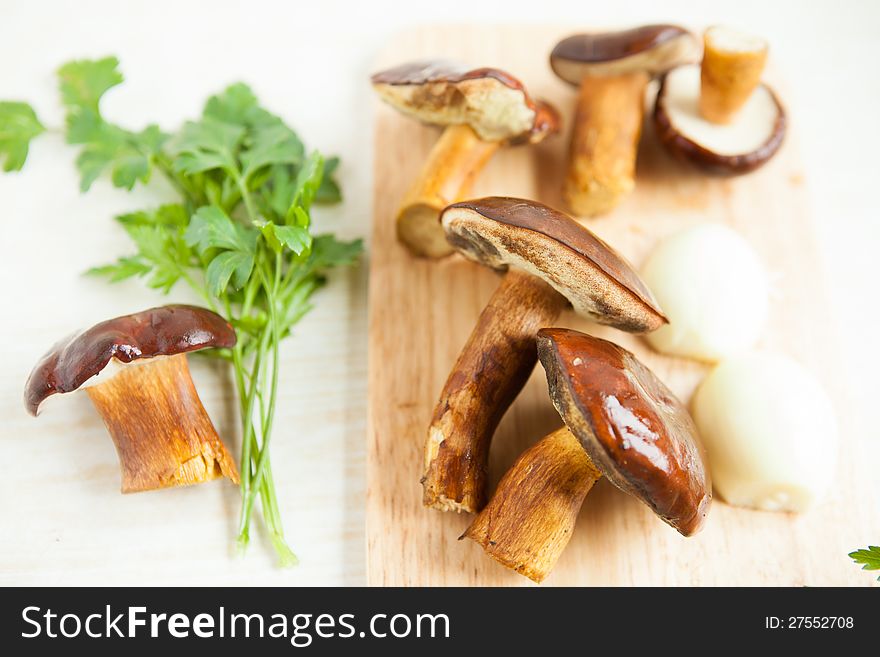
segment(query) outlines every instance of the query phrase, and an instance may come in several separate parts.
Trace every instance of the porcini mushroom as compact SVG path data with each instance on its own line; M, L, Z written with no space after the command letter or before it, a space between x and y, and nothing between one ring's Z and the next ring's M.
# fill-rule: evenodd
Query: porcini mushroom
M701 529L711 504L711 483L693 421L684 406L662 382L630 352L613 343L572 330L555 328L538 331L538 355L546 372L550 396L567 428L552 433L522 454L502 479L491 501L464 534L479 543L493 559L540 583L550 572L570 539L582 501L600 474L617 487L643 501L654 513L686 537Z
M653 297L631 266L610 247L571 218L538 202L506 197L489 197L453 204L442 211L442 224L450 243L468 257L497 271L508 271L484 310L450 373L434 411L425 448L424 505L443 510L476 511L484 506L488 450L497 424L526 381L537 360L535 337L538 329L553 323L568 301L578 313L597 322L635 333L652 331L667 322Z
M397 217L397 237L416 255L436 258L448 255L454 250L447 242L439 222L440 211L448 204L466 197L473 181L497 149L504 144L537 143L559 129L559 115L551 105L531 98L520 81L506 72L492 68L468 69L455 63L435 60L409 63L374 74L371 79L373 87L381 99L406 115L426 123L445 126L444 132L433 148L424 167L401 203Z
M102 322L55 345L37 364L25 385L25 406L34 416L50 395L72 392L84 388L101 416L115 444L122 471L122 492L127 493L198 483L222 476L238 481L236 465L218 435L198 396L189 372L185 353L213 347L234 347L236 340L234 329L218 315L203 308L181 305L168 305Z
M759 81L766 61L767 45L763 40L728 28L712 27L705 32L703 64L682 66L671 70L664 76L657 96L653 118L659 139L672 154L711 172L730 175L746 173L763 165L778 151L784 139L786 128L785 111L772 89Z
M569 151L568 169L563 187L563 196L571 211L580 216L592 216L609 212L634 186L636 156L643 122L645 89L652 76L696 59L699 47L695 36L681 27L671 25L651 25L622 31L574 35L560 41L550 54L550 66L561 79L579 88L579 92Z

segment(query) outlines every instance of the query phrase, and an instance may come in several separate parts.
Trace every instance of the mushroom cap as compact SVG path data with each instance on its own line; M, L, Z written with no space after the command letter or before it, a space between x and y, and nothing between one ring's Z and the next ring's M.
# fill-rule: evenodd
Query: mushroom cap
M485 142L536 143L560 129L560 116L550 103L533 100L519 80L506 72L495 68L468 69L462 65L443 60L425 60L407 63L376 73L371 78L374 89L383 100L403 113L426 123L439 125L468 124Z
M550 65L559 78L578 87L585 76L613 76L639 72L655 75L662 73L674 67L697 60L700 50L700 44L696 36L679 26L661 24L611 32L579 34L565 38L556 45L550 55Z
M700 67L687 65L669 71L662 79L654 107L653 120L659 140L674 155L712 173L724 175L737 175L752 171L763 165L777 153L784 140L787 124L785 109L770 87L761 83L731 123L715 124L703 118L699 111Z
M497 270L515 266L541 278L569 300L577 312L597 322L635 333L655 330L667 321L650 291L630 264L618 253L589 230L563 213L534 201L508 197L487 197L452 204L442 212L441 220L449 242L467 257Z
M546 371L551 399L568 427L580 441L592 461L615 486L645 502L658 516L685 536L693 535L700 529L707 515L712 496L710 478L694 423L684 406L662 382L630 352L613 343L572 330L552 328L539 330L537 341L539 358Z
M233 347L236 342L236 335L231 325L215 313L203 308L185 305L168 305L108 320L59 342L38 362L28 378L25 389L25 406L31 414L36 415L42 402L50 395L75 391L105 368L112 359L125 363L160 356L167 356L214 347Z

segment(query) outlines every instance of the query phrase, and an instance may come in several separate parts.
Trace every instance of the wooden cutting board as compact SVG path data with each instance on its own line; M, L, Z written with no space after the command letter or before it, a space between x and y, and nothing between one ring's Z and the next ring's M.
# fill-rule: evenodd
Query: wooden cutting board
M774 282L772 314L760 346L784 351L819 374L835 401L841 428L841 453L836 469L837 486L821 506L802 516L736 509L716 500L703 533L687 540L656 518L648 508L602 480L587 497L570 544L544 585L871 585L876 579L856 567L846 554L880 535L880 521L860 443L860 428L869 426L868 410L848 407L846 363L837 357L834 321L827 309L820 262L795 141L798 124L795 111L785 145L775 159L757 173L734 179L709 178L669 158L646 123L639 154L637 188L611 215L586 224L638 266L661 237L696 222L723 222L740 232L760 253ZM366 518L368 583L372 585L524 585L530 581L494 563L473 541L458 541L471 517L428 510L421 505L422 448L432 409L449 370L499 277L457 255L437 262L413 258L394 238L395 208L440 133L375 102L375 188L370 287L368 469ZM519 75L533 94L557 104L569 126L576 92L555 77L545 62L555 41L573 31L570 27L442 27L421 27L400 33L376 63L376 69L416 58L442 56L478 66L498 66ZM473 195L508 195L532 198L563 209L559 191L568 137L566 133L537 147L510 148L497 154L477 183ZM504 419L492 443L491 487L522 450L562 423L548 399L543 369L539 367ZM558 323L616 341L635 353L686 402L707 370L702 365L653 353L641 339L564 314Z

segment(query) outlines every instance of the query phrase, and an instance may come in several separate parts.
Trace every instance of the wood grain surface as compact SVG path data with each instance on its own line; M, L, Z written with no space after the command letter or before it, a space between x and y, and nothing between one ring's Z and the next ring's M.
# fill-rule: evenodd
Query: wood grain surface
M798 121L794 113L787 141L778 156L759 172L736 179L709 178L671 159L659 146L648 123L640 147L636 191L609 216L588 222L588 226L638 265L660 237L697 222L720 222L735 228L757 249L773 278L772 316L759 346L786 352L818 373L835 402L841 429L841 452L836 467L836 485L822 505L801 516L742 510L716 500L703 533L686 540L655 517L647 507L601 480L587 496L569 547L544 585L872 585L876 579L857 569L846 555L880 527L880 517L868 477L877 464L859 456L870 411L848 402L848 364L839 355L838 329L827 307L820 252L815 241L796 144ZM416 260L394 240L394 208L420 168L439 130L418 124L377 103L375 133L375 190L369 313L369 395L367 501L367 572L370 585L524 585L529 581L493 562L472 541L457 541L471 518L422 508L420 479L424 437L433 406L447 375L480 312L500 278L457 255L440 261ZM425 27L400 33L376 63L376 68L419 57L446 56L478 66L500 66L521 77L533 94L555 103L569 121L576 91L555 78L546 63L547 52L571 27ZM497 194L533 198L561 208L560 190L568 130L541 146L506 149L496 155L475 186L474 195ZM561 423L549 400L543 373L539 367L500 425L492 446L490 480L492 487L521 451ZM642 339L591 324L566 312L558 323L613 340L633 351L686 402L707 369L701 364L655 354Z

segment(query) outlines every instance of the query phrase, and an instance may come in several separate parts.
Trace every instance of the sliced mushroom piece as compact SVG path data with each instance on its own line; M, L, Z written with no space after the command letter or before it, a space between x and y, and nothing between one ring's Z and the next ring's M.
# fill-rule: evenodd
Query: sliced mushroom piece
M468 257L497 271L508 271L486 308L452 369L435 408L425 448L424 505L440 509L475 512L484 506L489 443L501 418L524 385L537 360L535 336L538 329L554 322L568 301L578 313L595 321L635 334L655 330L667 321L653 297L631 266L609 246L571 218L545 205L517 198L490 197L453 204L443 211L441 222L451 244Z
M539 142L559 129L560 117L551 105L531 98L520 81L506 72L492 68L469 69L448 61L433 60L408 63L372 75L372 86L382 100L406 115L426 123L445 126L444 132L433 148L422 171L403 199L397 215L397 232L399 239L416 255L436 258L452 254L439 222L440 211L448 204L466 197L475 178L500 146Z
M635 165L643 119L645 90L650 78L674 67L698 59L699 44L695 36L683 28L672 25L651 25L627 30L570 36L556 44L550 56L551 67L561 79L580 88L569 152L568 170L563 187L563 195L570 209L578 216L591 216L607 213L634 188Z
M701 529L711 504L711 482L694 424L686 409L667 387L630 352L611 342L568 329L541 329L537 338L539 358L546 371L550 396L572 436L553 432L523 454L502 479L492 499L465 533L497 561L539 582L548 575L570 539L583 500L600 473L619 488L644 502L663 520L687 537ZM573 452L570 445L580 443L583 453ZM565 512L548 513L548 506Z
M729 175L741 174L757 169L776 154L783 142L787 124L784 108L771 88L759 82L766 58L767 45L764 41L723 28L710 28L705 34L705 51L701 66L691 65L676 68L668 72L663 79L656 100L653 119L659 139L672 154L710 172Z
M170 305L108 320L56 344L34 368L25 386L25 406L34 416L49 396L85 389L102 418L115 444L122 471L122 492L127 493L198 483L224 476L238 482L236 465L217 433L202 404L191 378L185 354L207 348L235 346L236 338L233 328L218 315L203 308L181 305Z

